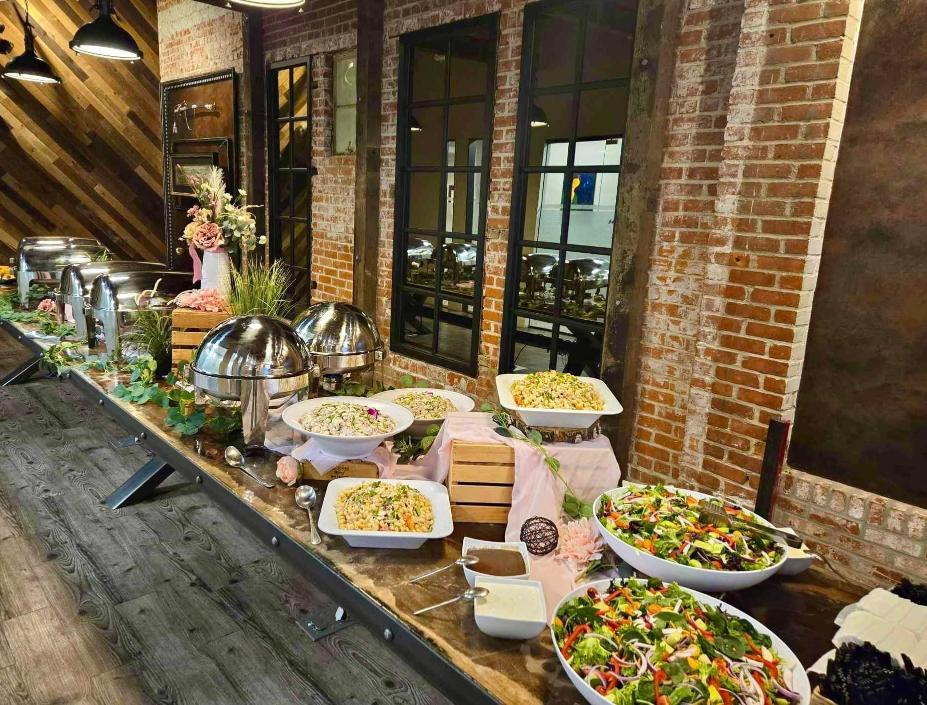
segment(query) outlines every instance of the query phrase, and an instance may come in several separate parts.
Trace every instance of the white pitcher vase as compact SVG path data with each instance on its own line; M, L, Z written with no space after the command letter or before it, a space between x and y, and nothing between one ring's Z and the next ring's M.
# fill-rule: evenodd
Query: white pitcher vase
M204 251L201 277L201 289L215 289L224 295L229 290L231 282L231 261L227 252L222 250L215 252Z

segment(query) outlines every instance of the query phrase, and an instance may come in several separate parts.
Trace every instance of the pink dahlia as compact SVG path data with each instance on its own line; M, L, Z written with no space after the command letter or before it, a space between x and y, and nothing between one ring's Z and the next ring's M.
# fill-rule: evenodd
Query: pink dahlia
M584 574L590 565L595 562L601 560L605 546L599 533L592 519L586 518L559 525L559 539L556 556L557 561L568 562L577 576Z
M192 244L198 248L208 252L216 252L225 244L223 235L221 230L217 224L213 222L206 222L199 226L195 232L192 239Z

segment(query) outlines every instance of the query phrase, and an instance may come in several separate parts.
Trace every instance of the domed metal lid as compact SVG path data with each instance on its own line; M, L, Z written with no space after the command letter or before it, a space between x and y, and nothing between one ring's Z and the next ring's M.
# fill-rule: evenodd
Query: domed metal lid
M308 352L304 343L292 328L283 320L267 316L255 315L234 317L218 325L207 334L197 350L191 366L195 373L216 377L234 379L261 379L289 377L306 373L310 367Z
M144 262L109 260L110 261L93 262L67 265L63 270L60 278L59 293L65 296L70 295L89 295L93 281L98 276L117 272L136 271L165 271L165 265L154 262Z
M352 355L370 353L381 350L383 346L381 338L374 322L363 310L350 304L339 302L325 302L312 305L295 320L294 327L297 333L305 342L310 352L316 355Z

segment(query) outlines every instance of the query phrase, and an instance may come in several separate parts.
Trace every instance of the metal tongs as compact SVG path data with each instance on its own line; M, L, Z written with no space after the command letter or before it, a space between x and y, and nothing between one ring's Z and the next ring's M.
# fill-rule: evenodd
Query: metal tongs
M713 502L709 502L700 504L699 522L730 526L738 528L744 527L754 532L783 540L791 547L800 548L804 542L800 537L785 531L749 520L732 517L725 511L723 505Z

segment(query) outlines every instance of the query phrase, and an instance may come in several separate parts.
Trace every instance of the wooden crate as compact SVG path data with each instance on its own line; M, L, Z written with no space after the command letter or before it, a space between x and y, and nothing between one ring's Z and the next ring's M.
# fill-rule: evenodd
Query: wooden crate
M379 467L374 463L357 460L350 460L342 463L333 468L328 473L320 474L309 461L300 461L303 480L321 481L325 482L344 477L377 479L379 475Z
M515 472L514 449L502 443L472 443L453 441L451 449L451 460L447 483L454 522L506 524L511 503Z
M172 311L172 362L175 366L179 361L189 361L192 357L194 351L199 345L207 333L218 324L230 318L229 313L217 313L178 308Z

